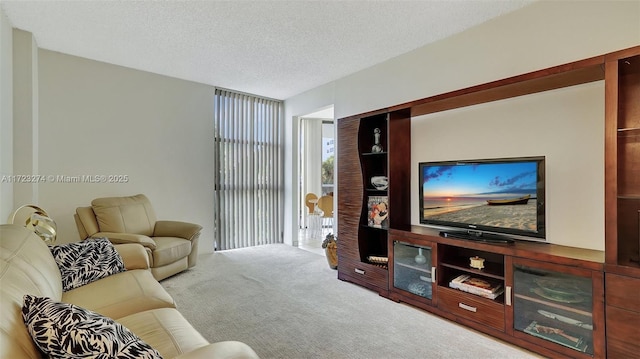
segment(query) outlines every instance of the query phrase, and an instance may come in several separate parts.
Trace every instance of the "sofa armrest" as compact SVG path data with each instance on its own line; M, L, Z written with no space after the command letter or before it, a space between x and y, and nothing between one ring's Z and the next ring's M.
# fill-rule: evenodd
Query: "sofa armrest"
M139 244L133 243L128 243L126 244L115 244L114 247L122 258L126 269L128 270L141 269L149 269L150 265L148 256L143 246Z
M154 237L174 237L183 238L189 240L196 239L203 227L197 224L190 223L186 222L161 220L162 221L156 221L154 232Z
M156 250L156 244L150 237L143 235L127 233L100 232L99 232L97 232L90 237L95 238L107 237L113 244L138 243L152 250Z
M178 356L174 359L208 359L212 358L219 359L259 359L259 357L251 347L244 343L236 341L224 341L211 344L208 345Z

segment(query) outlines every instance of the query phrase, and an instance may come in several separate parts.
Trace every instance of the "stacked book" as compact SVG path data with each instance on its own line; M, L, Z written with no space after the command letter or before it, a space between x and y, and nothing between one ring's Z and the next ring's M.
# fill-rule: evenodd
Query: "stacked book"
M449 284L449 287L491 299L494 299L504 292L504 289L502 283L496 282L489 282L488 280L476 277L473 277L467 274L463 274L453 279Z

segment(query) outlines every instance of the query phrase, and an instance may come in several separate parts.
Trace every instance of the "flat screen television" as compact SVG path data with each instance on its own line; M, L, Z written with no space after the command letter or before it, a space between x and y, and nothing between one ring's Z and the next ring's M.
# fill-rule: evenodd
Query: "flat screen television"
M432 162L419 162L419 211L421 224L442 227L441 236L470 239L491 242L512 242L516 239L531 239L540 241L545 239L545 157L527 157L492 159Z

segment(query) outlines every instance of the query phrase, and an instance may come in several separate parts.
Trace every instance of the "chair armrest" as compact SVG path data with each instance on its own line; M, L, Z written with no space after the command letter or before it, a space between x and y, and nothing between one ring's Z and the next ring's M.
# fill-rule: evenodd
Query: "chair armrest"
M190 223L186 222L176 221L170 221L162 220L156 222L154 230L154 237L174 237L183 238L189 240L196 238L199 234L203 227L197 224Z
M133 243L126 244L115 244L114 247L119 254L122 258L126 269L128 270L139 269L149 269L150 265L148 256L143 246L139 244Z
M219 359L259 359L259 357L251 347L244 343L236 341L224 341L211 344L183 354L176 357L173 359L208 359L212 358Z
M143 235L127 233L100 232L98 232L91 236L93 238L107 237L113 244L136 243L140 244L152 250L156 250L156 244L150 237Z

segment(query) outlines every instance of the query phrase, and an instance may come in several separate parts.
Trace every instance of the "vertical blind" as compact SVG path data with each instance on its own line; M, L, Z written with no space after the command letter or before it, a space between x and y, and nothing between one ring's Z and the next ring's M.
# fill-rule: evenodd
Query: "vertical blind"
M272 243L282 243L283 214L283 106L282 101L272 100L216 88L214 102L214 143L215 147L214 180L214 244L216 250L221 250L246 247Z

